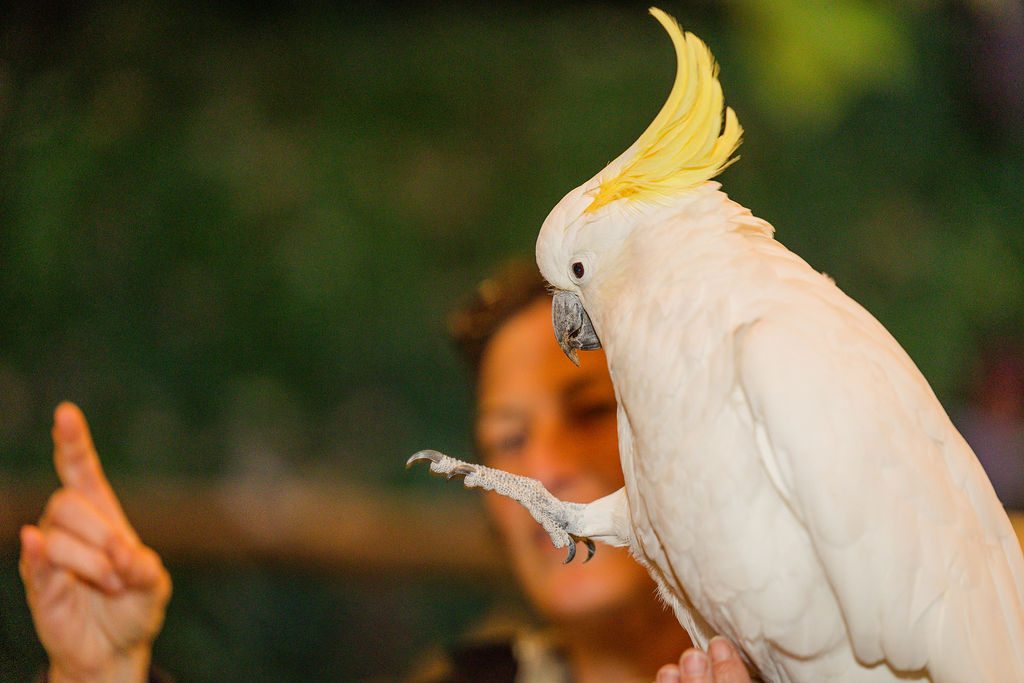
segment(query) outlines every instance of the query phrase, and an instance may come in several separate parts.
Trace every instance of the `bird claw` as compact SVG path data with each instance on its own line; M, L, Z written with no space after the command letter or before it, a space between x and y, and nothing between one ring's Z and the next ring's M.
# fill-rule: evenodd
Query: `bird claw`
M419 451L414 454L407 460L406 467L409 468L417 461L426 460L433 463L437 463L448 457L437 451L429 449L425 449Z
M536 480L487 467L458 460L434 450L426 449L416 453L407 460L407 468L420 461L429 461L430 471L444 476L449 480L457 476L464 476L464 485L469 488L479 487L488 490L493 490L522 504L549 534L555 547L567 547L567 557L564 564L572 562L576 555L576 544L583 541L588 551L585 562L589 561L595 553L595 544L590 538L573 534L569 529L578 529L578 516L584 505L577 503L568 503L558 500Z
M407 460L406 467L408 468L418 461L427 461L431 463L429 467L432 472L443 475L449 480L457 476L468 476L477 472L479 468L472 464L457 460L431 449L426 449L417 452Z
M568 564L572 562L576 554L576 544L579 542L584 542L588 550L587 557L583 560L583 564L589 561L594 556L595 550L595 543L589 538L570 535L571 543L568 544L568 554L566 559L562 564Z
M449 481L456 476L467 476L475 472L475 468L471 466L458 466L446 475L446 476Z

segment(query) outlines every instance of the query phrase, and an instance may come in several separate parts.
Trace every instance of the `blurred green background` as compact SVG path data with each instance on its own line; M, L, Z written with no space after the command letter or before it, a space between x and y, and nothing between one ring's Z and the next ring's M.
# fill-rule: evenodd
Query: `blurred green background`
M675 71L672 45L642 3L451 3L396 6L359 3L166 3L25 3L0 10L0 483L39 492L35 515L56 483L50 460L49 427L53 407L64 398L82 405L115 488L122 482L320 481L370 492L384 504L428 495L474 506L476 498L403 465L408 454L427 446L469 455L469 390L444 335L445 314L503 257L531 253L537 228L553 204L632 143L661 106ZM725 96L746 129L740 159L720 178L729 195L775 225L778 238L870 309L911 353L951 413L967 406L986 343L1019 338L1024 311L1024 23L1020 3L735 0L667 2L660 5L708 42L720 63ZM155 657L181 681L386 680L400 675L415 657L510 598L493 594L494 572L411 568L398 562L306 562L300 557L165 551L176 589ZM8 510L0 535L0 680L25 680L42 662L17 575L17 525L28 520ZM194 523L187 506L163 511L182 526ZM274 514L272 496L238 512ZM209 538L210 545L231 547L233 538Z

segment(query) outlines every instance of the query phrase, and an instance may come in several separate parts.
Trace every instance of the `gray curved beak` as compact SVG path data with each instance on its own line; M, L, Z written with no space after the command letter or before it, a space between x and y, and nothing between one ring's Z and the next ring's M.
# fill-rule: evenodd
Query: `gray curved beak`
M592 350L601 348L601 344L590 319L577 295L568 291L557 291L554 295L552 305L552 320L555 336L562 350L573 363L579 366L577 349Z

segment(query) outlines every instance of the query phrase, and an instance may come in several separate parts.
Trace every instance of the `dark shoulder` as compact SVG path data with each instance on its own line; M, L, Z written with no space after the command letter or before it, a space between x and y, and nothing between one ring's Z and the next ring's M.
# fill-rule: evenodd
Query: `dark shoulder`
M512 640L495 640L460 643L450 647L440 656L435 658L424 667L422 671L412 678L413 683L468 683L476 681L484 683L514 683L518 667Z

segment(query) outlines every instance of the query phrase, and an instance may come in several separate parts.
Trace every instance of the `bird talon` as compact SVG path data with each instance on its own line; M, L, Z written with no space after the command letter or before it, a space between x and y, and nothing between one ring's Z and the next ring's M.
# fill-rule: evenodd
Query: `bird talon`
M589 538L582 538L570 535L570 539L571 543L568 546L568 557L562 564L569 564L576 557L576 544L580 542L584 543L587 548L587 557L582 561L585 563L589 561L594 555L596 550L594 542Z
M407 460L406 467L409 468L416 462L423 460L427 460L433 463L439 463L445 456L437 451L430 449L425 449L415 453Z
M456 476L467 476L475 472L476 468L470 465L459 465L446 474L446 478L449 480Z
M562 564L567 564L571 563L575 556L576 552L576 543L574 538L568 546L568 555L566 559Z

